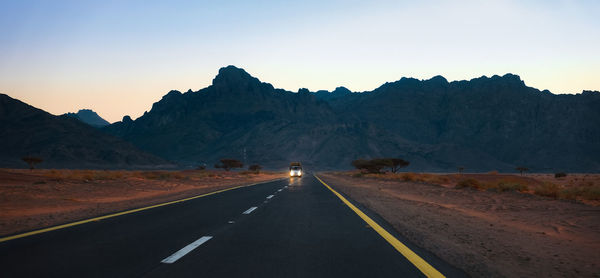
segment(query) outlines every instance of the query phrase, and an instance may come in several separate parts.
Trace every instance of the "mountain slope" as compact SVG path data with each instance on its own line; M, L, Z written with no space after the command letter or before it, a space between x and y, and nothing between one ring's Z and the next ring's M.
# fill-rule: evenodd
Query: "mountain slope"
M528 87L515 75L476 78L470 81L447 82L441 75L425 81L408 78L385 84L371 92L353 93L341 86L332 92L322 91L313 94L304 88L295 93L275 88L270 84L261 82L241 69L230 66L220 69L211 86L195 92L171 91L155 104L150 111L134 121L128 118L104 128L106 132L122 137L145 150L186 165L194 165L201 162L211 164L224 157L243 159L248 163L259 163L273 167L284 167L290 161L302 161L306 164L322 168L348 168L352 159L385 156L400 156L412 162L407 170L440 171L454 171L458 165L473 171L514 170L515 166L526 166L535 171L600 171L600 93L589 92L577 95L556 95Z
M449 155L446 159L450 160L451 156L460 157L478 150L501 162L511 165L524 165L538 171L579 170L595 171L600 168L600 93L587 92L577 95L556 95L525 86L524 82L516 75L508 74L504 76L482 77L467 81L453 82L449 83L441 77L435 77L429 80L403 79L397 82L386 84L368 94L359 94L357 100L344 107L343 115L356 115L370 122L377 122L380 126L396 136L419 142L436 145L449 145L468 148L468 153L458 152ZM466 167L473 169L477 164L477 160Z
M105 130L132 142L143 149L173 160L192 165L202 162L212 163L225 156L243 159L243 149L246 148L247 162L256 162L273 165L280 165L291 159L306 160L317 159L313 154L315 147L328 138L305 138L306 135L316 131L319 127L326 130L340 122L326 102L316 100L312 93L307 92L293 93L278 89L274 89L272 85L261 82L244 71L234 67L227 67L220 70L212 85L197 92L189 91L183 94L177 91L171 91L152 107L151 111L134 121L122 121L109 126Z
M109 125L110 123L102 118L95 112L93 110L87 109L82 109L75 113L69 113L63 114L66 116L75 118L89 125L96 127L103 127Z
M25 156L36 156L45 160L38 166L44 168L55 168L59 167L72 168L130 168L168 166L170 163L153 155L141 151L131 144L115 137L104 133L75 119L65 116L55 116L0 93L0 167L24 167L28 166L20 159Z

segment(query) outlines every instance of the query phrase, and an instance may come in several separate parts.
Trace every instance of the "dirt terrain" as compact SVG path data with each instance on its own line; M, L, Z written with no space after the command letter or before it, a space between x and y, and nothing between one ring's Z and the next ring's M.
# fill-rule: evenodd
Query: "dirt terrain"
M7 235L106 214L183 198L236 186L286 177L285 173L261 173L213 171L113 171L91 170L24 170L0 169L0 235Z
M323 173L319 175L327 183L380 215L390 223L405 237L454 265L461 268L474 277L600 277L600 207L573 200L560 200L517 191L502 192L469 188L455 188L456 180L428 177L433 180L444 181L439 184L390 178L373 178L346 172L342 173ZM554 179L553 175L531 175L523 177L514 175L515 179L526 178L543 184L545 179ZM498 179L492 174L479 174L478 181ZM598 180L599 175L586 175L587 180Z

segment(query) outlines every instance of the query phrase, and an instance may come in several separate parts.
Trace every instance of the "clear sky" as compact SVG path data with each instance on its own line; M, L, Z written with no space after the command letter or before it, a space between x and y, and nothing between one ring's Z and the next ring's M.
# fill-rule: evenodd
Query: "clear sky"
M89 107L111 122L119 121L125 114L137 118L170 90L198 90L209 85L221 66L235 65L275 87L296 91L301 87L331 90L338 86L345 86L353 91L372 90L387 81L395 81L404 76L425 79L441 74L451 81L509 73L518 74L530 86L558 93L579 93L583 90L600 90L600 1L494 1L428 1L249 1L56 1L0 0L0 92L57 115Z

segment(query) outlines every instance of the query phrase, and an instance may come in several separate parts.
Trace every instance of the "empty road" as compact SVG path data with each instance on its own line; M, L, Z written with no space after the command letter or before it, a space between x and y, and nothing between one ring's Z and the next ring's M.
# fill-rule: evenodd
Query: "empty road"
M366 222L352 209L315 177L306 175L302 178L288 179L239 188L195 199L11 240L0 242L0 268L2 277L425 277L424 272L400 252L371 225ZM436 271L448 277L463 277L464 273L402 239L379 217L357 205L358 208L413 251Z

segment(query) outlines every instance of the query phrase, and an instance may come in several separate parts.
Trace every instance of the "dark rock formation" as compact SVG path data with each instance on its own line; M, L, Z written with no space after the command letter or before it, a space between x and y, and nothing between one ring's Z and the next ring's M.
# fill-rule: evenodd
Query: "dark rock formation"
M186 165L195 165L203 161L210 165L224 157L243 158L244 148L248 163L256 163L272 167L284 167L290 161L301 161L305 164L325 168L348 168L350 161L357 158L388 157L401 157L411 162L408 171L454 171L458 164L471 171L514 171L515 165L525 165L533 171L600 171L600 94L589 92L577 95L556 95L529 87L516 75L481 77L466 81L449 82L440 75L426 81L408 78L385 84L371 92L353 93L341 86L332 92L322 91L311 93L304 88L295 93L275 88L270 84L261 82L238 67L229 66L221 69L210 87L194 92L171 91L152 107L150 111L134 121L123 121L104 128L105 131L130 141L142 149Z
M35 168L102 168L106 169L125 168L140 168L173 167L172 163L148 153L143 152L131 144L101 131L69 116L55 116L0 93L0 167L23 168L28 166L20 159L25 156L41 157L44 161Z

